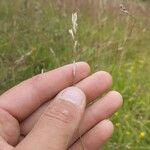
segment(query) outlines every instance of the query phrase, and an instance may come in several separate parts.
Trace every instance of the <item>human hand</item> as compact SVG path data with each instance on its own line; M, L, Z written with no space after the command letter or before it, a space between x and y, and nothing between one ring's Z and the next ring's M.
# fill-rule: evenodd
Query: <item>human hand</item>
M97 98L109 89L112 83L112 78L108 73L101 71L89 76L90 70L89 66L85 63L81 62L76 64L76 68L75 87L71 87L73 79L72 70L73 66L71 64L43 74L38 75L21 83L3 94L0 98L0 150L49 150L49 149L54 150L82 150L82 146L80 136L82 136L82 141L86 150L96 150L102 147L112 134L113 130L113 124L108 119L122 104L122 97L118 92L112 91L108 93L102 98ZM99 100L94 102L95 98ZM92 102L89 106L88 104ZM86 103L87 107L85 108Z

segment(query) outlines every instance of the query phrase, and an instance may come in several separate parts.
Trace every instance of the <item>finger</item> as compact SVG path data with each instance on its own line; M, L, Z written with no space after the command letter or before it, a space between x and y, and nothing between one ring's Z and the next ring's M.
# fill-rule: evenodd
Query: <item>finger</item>
M58 92L67 87L72 85L73 80L75 83L78 82L89 75L90 70L88 65L83 62L79 62L81 63L76 63L76 75L75 80L72 74L72 72L73 64L67 65L65 66L49 72L42 74L36 76L23 82L2 95L0 98L0 108L2 108L6 110L20 121L24 119L29 115L42 104L49 99L53 98Z
M0 109L0 150L1 150L1 139L5 139L3 140L7 142L5 143L12 145L16 145L18 141L18 139L20 135L20 129L18 121L12 116L9 113L2 109Z
M50 103L50 101L47 102L40 107L33 113L32 114L31 116L30 116L21 123L20 124L20 129L21 135L26 136L32 129L39 119L43 113L47 108Z
M100 100L94 103L87 108L84 114L84 116L81 123L79 129L80 127L80 134L83 135L85 133L99 122L105 119L107 119L120 108L123 102L122 97L119 93L115 91L111 91ZM76 141L76 139L80 136L77 132L73 137L72 142Z
M14 147L13 147L7 143L7 141L0 136L0 150L14 150Z
M108 89L111 87L112 83L112 78L107 72L101 71L100 71L84 79L75 85L79 88L84 92L87 98L87 102L90 102L101 95ZM38 109L29 117L24 121L22 122L20 128L21 126L21 132L24 136L25 135L30 131L41 115L46 108L48 106L49 102L47 102Z
M77 82L76 86L83 90L86 95L88 103L89 101L90 103L93 99L94 100L103 94L111 87L112 83L112 76L108 73L104 71L100 71L90 76L78 83Z
M89 150L99 150L99 148L103 148L102 147L107 141L111 136L113 132L113 123L112 125L111 121L107 120L104 120L98 124L84 135L81 140L80 138L75 144L73 144L69 150L83 150L83 148L84 146L84 149Z
M46 150L53 149L62 150L66 150L71 139L74 133L78 126L84 111L85 106L85 102L86 102L84 93L78 88L74 87L70 87L61 92L48 107L48 108L43 114L31 132L26 137L17 147L16 150L23 148L23 149L32 150L34 149L39 150L43 149Z

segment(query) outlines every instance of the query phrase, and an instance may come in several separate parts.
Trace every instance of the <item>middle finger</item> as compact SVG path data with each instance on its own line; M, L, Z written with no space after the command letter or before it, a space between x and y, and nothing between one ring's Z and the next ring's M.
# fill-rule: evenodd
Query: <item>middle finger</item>
M110 74L106 72L102 71L100 71L86 78L75 85L76 86L82 90L85 94L87 98L87 103L89 103L94 100L100 96L110 88L112 84L112 78ZM50 102L47 102L37 109L34 113L21 123L20 127L21 129L21 134L25 136L26 135L29 133L39 118L44 111L46 109Z

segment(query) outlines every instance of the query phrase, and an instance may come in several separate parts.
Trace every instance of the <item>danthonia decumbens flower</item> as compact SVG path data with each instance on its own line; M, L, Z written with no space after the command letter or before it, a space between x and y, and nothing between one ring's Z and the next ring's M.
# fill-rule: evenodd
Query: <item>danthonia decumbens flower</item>
M77 25L78 27L77 21L78 17L77 19L77 12L76 12L72 14L72 28L74 33L78 32L77 31Z
M72 26L70 30L69 28L69 34L70 34L73 41L73 58L74 56L73 60L74 58L73 63L73 77L75 80L76 72L76 62L75 58L77 51L78 42L76 37L78 24L77 23L78 16L76 11L75 13L72 14L72 20L71 18L72 22ZM73 82L74 84L74 79Z
M70 30L69 28L69 34L70 34L73 41L73 60L74 58L73 63L73 68L72 72L73 76L73 86L75 82L76 70L76 60L75 59L77 52L78 43L76 33L77 35L77 31L78 23L77 25L78 16L77 12L73 13L72 12L72 17L71 22L72 20L72 26ZM78 130L79 136L82 147L83 150L85 149L84 146L80 132L79 128Z

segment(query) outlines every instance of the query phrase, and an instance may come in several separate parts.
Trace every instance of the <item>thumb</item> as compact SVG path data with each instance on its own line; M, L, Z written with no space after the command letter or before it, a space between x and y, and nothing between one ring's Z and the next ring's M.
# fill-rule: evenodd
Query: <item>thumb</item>
M69 87L58 94L51 104L48 107L48 108L43 114L33 129L29 134L16 148L16 150L20 149L31 150L35 149L38 150L66 150L70 141L71 140L74 133L78 126L85 108L85 99L86 101L85 95L81 90L76 87Z

